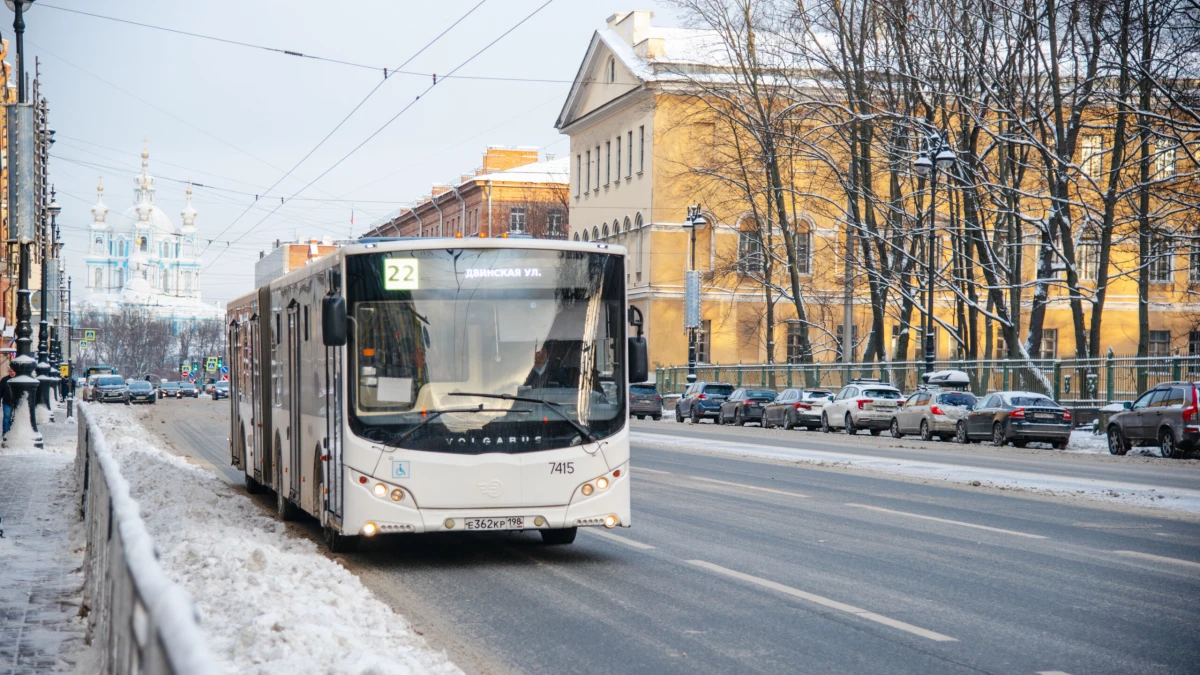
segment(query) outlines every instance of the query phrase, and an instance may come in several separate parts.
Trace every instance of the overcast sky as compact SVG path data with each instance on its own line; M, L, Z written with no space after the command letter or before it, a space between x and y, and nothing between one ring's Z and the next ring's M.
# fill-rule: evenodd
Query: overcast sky
M330 235L344 237L362 231L375 219L428 192L432 182L446 182L478 166L486 144L533 145L563 156L570 146L552 127L592 34L616 10L634 9L578 0L555 0L460 70L459 75L557 80L553 83L446 79L413 103L433 79L425 75L392 75L341 129L274 190L268 191L382 81L382 68L395 69L480 2L476 0L318 2L314 0L38 0L26 16L25 51L31 73L35 56L41 60L42 94L49 100L51 125L58 132L49 171L58 191L69 272L82 291L87 228L98 178L103 175L110 224L127 228L118 215L131 205L143 138L149 138L150 170L158 179L158 204L178 223L187 179L209 186L193 188L199 238L214 240L203 254L202 290L205 300L227 300L252 290L254 260L277 239ZM402 69L444 76L540 6L546 0L486 0L470 15ZM58 7L370 66L365 68L301 58L70 13ZM657 25L678 25L677 14L663 3L643 0L635 8L655 10ZM305 188L410 103L411 107L348 159ZM12 13L0 7L0 35L12 41ZM299 196L271 214L280 198Z

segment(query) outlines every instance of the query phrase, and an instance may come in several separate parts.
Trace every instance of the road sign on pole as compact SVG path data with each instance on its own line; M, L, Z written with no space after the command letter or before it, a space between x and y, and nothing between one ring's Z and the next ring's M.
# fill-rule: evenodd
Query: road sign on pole
M96 339L96 331L93 329L88 329L84 331L84 340L92 341Z

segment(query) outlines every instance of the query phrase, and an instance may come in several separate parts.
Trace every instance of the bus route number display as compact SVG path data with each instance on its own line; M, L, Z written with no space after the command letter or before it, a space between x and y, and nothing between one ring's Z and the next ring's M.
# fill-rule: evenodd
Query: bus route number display
M403 258L399 259L384 259L384 290L417 290L419 286L418 259L413 259Z

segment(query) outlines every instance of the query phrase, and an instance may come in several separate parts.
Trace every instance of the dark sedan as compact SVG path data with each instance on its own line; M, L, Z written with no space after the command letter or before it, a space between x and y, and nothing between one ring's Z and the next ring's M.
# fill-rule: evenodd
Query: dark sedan
M179 398L179 382L163 382L160 386L158 391L160 398Z
M130 403L143 403L154 404L157 400L157 393L150 382L144 381L129 381L127 384Z
M179 397L187 397L198 398L199 392L195 384L187 381L179 382Z
M1065 448L1069 441L1072 428L1072 413L1042 394L1026 392L1000 392L989 395L978 402L975 407L961 418L956 424L956 440L965 443L975 440L990 440L994 446L1003 446L1011 442L1018 447L1024 447L1031 442L1047 442L1057 449Z
M130 394L124 378L116 375L102 375L97 380L91 399L97 402L116 402L130 404Z
M717 424L732 424L744 426L748 422L757 422L761 425L764 406L775 400L777 394L774 390L766 389L737 389L720 405L717 420Z

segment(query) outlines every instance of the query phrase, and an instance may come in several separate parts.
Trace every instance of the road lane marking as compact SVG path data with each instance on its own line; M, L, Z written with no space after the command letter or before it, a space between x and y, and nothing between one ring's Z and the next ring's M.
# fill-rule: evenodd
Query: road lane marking
M1130 557L1138 558L1154 562L1168 563L1197 568L1200 568L1200 563L1187 560L1155 555L1141 552L1124 550L1115 550L1113 553Z
M593 529L586 529L587 532L614 541L639 549L654 549L654 546L646 544L601 530Z
M656 474L670 475L670 472L663 471L634 466L633 470L640 472L645 472L649 473Z
M847 503L846 506L862 508L887 513L955 525L1034 539L1049 539L1045 536L1027 533L964 522L911 513L873 506L853 503Z
M820 605L824 607L847 613L928 639L940 642L958 641L957 639L868 611L863 609L768 580L740 572L701 560L688 560L687 562L710 571L737 579Z
M808 495L792 492L744 484L730 482L703 477L690 475L686 478L732 487L735 487L801 498L807 498Z

